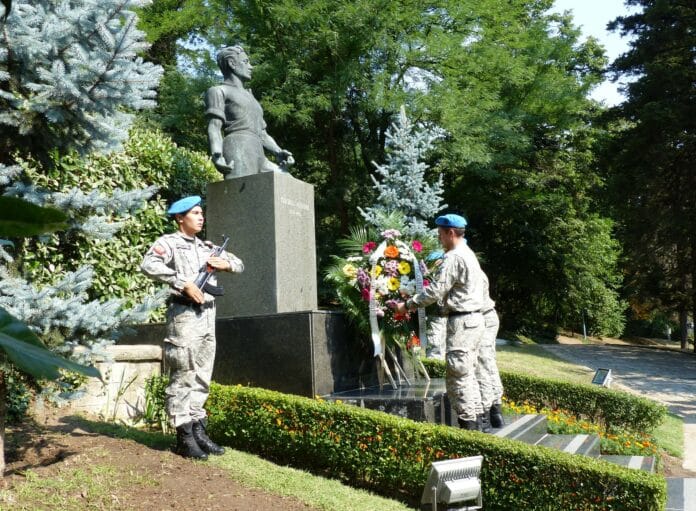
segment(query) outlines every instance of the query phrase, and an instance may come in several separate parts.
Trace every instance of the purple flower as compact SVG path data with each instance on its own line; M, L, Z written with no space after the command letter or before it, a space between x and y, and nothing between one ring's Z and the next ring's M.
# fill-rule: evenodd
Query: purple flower
M365 288L369 287L370 281L370 277L368 273L362 268L358 268L356 277L358 284L360 288Z
M392 260L387 261L384 265L384 270L385 274L390 276L394 276L398 275L398 261L392 259Z
M401 232L395 229L388 229L382 232L381 231L381 236L386 239L395 239L401 236Z

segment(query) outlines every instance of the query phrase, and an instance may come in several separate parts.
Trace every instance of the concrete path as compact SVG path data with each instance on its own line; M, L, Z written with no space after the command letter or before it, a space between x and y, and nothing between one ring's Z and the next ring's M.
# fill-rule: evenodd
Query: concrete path
M544 348L567 361L585 366L593 370L601 367L611 369L613 378L612 387L619 388L664 403L671 411L684 419L684 449L683 468L696 472L696 355L677 351L647 348L627 345L604 345L560 344L558 345L543 345ZM670 497L669 510L696 511L696 479L676 479L670 481Z

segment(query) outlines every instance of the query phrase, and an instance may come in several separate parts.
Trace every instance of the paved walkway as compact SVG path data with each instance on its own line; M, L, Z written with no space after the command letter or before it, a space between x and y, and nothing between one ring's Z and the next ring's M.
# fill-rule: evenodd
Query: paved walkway
M611 369L613 378L612 386L626 390L663 403L673 412L684 419L684 449L683 468L696 472L696 355L669 350L640 347L628 345L602 345L560 344L558 345L542 345L549 351L570 362L583 365L594 370L601 367ZM696 478L668 478L668 499L666 511L696 511Z

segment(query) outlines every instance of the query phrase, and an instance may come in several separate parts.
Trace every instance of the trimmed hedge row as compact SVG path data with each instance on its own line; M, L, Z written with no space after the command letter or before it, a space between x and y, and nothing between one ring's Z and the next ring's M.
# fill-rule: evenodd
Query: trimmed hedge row
M344 480L355 486L366 487L380 494L403 500L414 506L418 506L431 461L482 454L485 462L481 473L485 507L488 511L518 509L553 510L561 509L635 511L655 511L664 509L666 501L666 483L663 477L641 471L626 469L603 461L581 456L574 456L558 451L445 426L416 422L379 412L253 388L212 385L207 405L209 412L209 434L219 442L279 462Z
M500 371L506 399L518 402L527 401L538 409L544 406L554 409L564 409L579 418L584 418L602 425L607 429L614 427L620 427L637 432L648 432L653 430L663 422L667 413L667 408L659 403L623 392L589 384L585 385L517 373ZM445 377L445 362L429 359L423 361L431 377Z

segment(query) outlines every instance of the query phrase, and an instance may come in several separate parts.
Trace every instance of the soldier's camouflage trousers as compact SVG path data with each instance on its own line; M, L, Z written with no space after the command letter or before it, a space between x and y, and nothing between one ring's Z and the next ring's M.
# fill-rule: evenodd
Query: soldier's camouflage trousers
M427 339L426 356L428 358L441 360L445 361L447 328L447 316L433 316L428 318L428 324L426 334Z
M479 348L478 363L476 369L476 376L480 389L482 406L484 410L488 409L494 404L499 404L502 402L503 388L498 369L496 359L496 340L499 327L499 319L496 310L492 309L484 315L484 330Z
M483 317L479 312L466 315L449 316L447 326L446 382L447 395L459 418L463 420L475 420L477 415L483 413L480 391L476 377L476 368L479 346L484 329L484 322Z
M203 407L209 393L209 387L212 375L216 347L215 330L215 310L214 301L199 307L189 306L181 304L171 304L167 312L167 334L164 344L165 371L169 371L170 382L166 390L166 408L171 423L175 428L188 422L197 421L206 417L206 413Z

